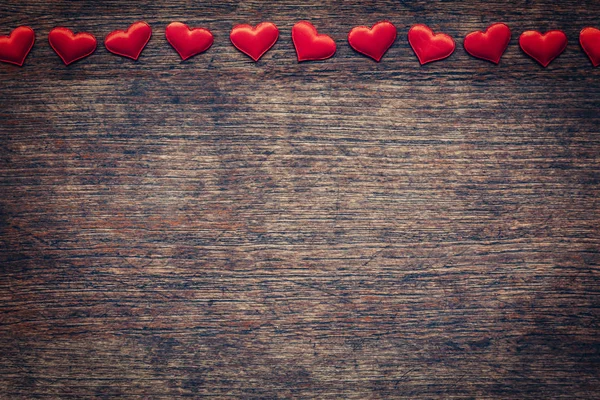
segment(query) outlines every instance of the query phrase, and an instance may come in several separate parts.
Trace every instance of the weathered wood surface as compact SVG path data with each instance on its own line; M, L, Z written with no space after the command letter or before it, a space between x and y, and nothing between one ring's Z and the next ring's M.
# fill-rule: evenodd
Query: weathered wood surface
M8 0L0 8L1 33L25 23L36 29L37 42L23 69L0 64L0 398L171 398L208 396L238 398L600 398L599 256L600 180L600 68L593 69L577 43L581 27L600 24L600 1L537 2L337 1L240 1L56 2ZM345 41L350 27L387 18L399 27L399 40L379 65L353 52ZM514 31L510 46L499 66L473 59L462 50L463 35L497 21L507 22ZM457 38L458 49L448 60L420 67L405 38L412 23L426 23ZM228 33L234 23L277 22L282 34L275 47L256 65L229 44ZM290 38L291 26L300 19L308 19L338 42L338 54L329 61L297 64ZM47 32L57 24L96 34L100 45L94 56L65 68L47 44ZM570 43L565 53L545 70L522 53L516 41L523 29L565 29ZM164 26L176 20L210 28L217 38L211 51L182 63L164 39ZM138 63L107 53L101 42L106 33L145 18L155 31Z

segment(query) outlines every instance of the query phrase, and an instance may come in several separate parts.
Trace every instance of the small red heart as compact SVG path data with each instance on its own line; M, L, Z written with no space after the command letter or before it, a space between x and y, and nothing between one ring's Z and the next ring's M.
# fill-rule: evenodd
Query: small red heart
M496 23L489 26L485 32L479 31L469 33L464 40L464 49L470 54L475 57L490 61L496 64L498 64L502 56L506 50L510 41L511 35L510 29L506 24L500 23Z
M208 29L200 28L191 29L185 24L178 22L172 22L166 27L165 32L166 39L179 54L184 61L193 56L204 52L212 46L214 40L213 35Z
M586 27L581 31L580 36L580 44L583 49L590 59L594 67L600 66L600 30L592 27Z
M104 42L106 49L110 52L122 56L137 60L150 39L152 34L152 28L145 22L141 21L132 24L127 30L115 30L107 35Z
M0 61L17 65L22 66L27 56L33 47L35 40L35 34L32 28L25 26L16 27L8 36L0 36Z
M444 59L450 56L455 51L455 43L451 36L442 33L436 34L427 26L422 24L412 26L408 33L408 39L410 44L418 58L421 65L431 62Z
M230 33L230 39L233 45L239 50L250 57L256 62L275 44L279 36L279 31L276 25L270 22L262 22L255 27L245 24L234 26Z
M397 35L397 29L393 24L387 21L382 21L377 23L371 28L364 26L353 27L348 36L348 41L351 47L358 52L368 56L379 62L387 51L395 42Z
M91 34L83 32L82 33L74 34L70 29L62 27L56 27L50 31L48 37L49 43L52 48L63 61L65 65L67 65L84 58L92 54L96 50L97 44L96 38Z
M567 38L564 32L557 30L553 30L543 34L537 31L526 31L522 33L519 39L520 46L525 53L540 63L543 67L547 67L550 63L564 51L567 45Z
M322 34L318 34L317 30L309 21L300 21L293 26L292 31L292 38L297 54L298 62L312 60L312 61L328 59L334 55L336 51L336 45L333 39L329 36Z

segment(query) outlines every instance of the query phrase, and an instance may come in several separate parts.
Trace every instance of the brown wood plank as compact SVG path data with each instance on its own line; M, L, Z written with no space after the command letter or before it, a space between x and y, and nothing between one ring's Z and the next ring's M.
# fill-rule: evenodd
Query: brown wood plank
M0 64L0 398L314 398L471 398L600 399L599 279L600 157L600 68L594 69L578 45L578 32L585 26L599 26L600 1L441 2L437 1L241 1L55 2L5 0L0 10L1 35L24 23L36 29L37 43L23 68ZM355 53L345 41L351 27L387 18L399 28L399 39L379 64ZM256 64L231 46L227 35L234 24L274 21L282 31L278 44ZM500 66L471 58L462 48L462 37L493 22L507 22L514 33ZM289 32L294 22L306 18L338 42L337 56L324 62L297 63ZM456 38L457 50L449 59L420 67L405 38L413 23L425 23ZM59 25L96 34L100 45L95 55L65 68L47 43L47 32ZM544 70L518 48L518 34L527 29L564 29L569 39L568 50ZM164 26L175 20L212 29L216 42L208 52L182 63L164 38ZM102 47L105 34L143 18L153 27L153 37L137 63L113 55Z

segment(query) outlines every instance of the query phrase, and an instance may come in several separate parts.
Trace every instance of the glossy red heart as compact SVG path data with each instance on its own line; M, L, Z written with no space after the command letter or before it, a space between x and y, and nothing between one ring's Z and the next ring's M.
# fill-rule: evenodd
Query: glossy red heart
M52 48L63 61L65 65L67 65L84 58L92 54L96 50L97 44L96 38L91 34L83 32L82 33L74 34L70 29L62 27L56 27L50 31L48 37L49 43Z
M122 56L137 60L150 39L152 34L152 28L145 22L141 21L132 24L127 30L115 30L107 35L104 42L106 49L112 53Z
M397 35L397 29L391 22L385 21L377 22L371 29L365 26L354 27L350 32L348 36L348 41L351 47L358 52L368 56L379 62L387 51L395 42Z
M33 47L35 40L35 34L32 28L25 26L16 27L8 36L0 36L0 61L17 65L22 66L27 56Z
M590 59L594 67L600 66L600 30L592 27L585 27L580 33L580 44L583 49Z
M422 24L412 26L408 33L408 39L410 44L419 60L421 65L431 62L444 59L450 56L455 51L455 43L451 36L442 33L434 34L432 30L427 26Z
M213 35L208 29L200 28L191 29L185 24L178 22L172 22L166 27L165 32L166 39L179 54L183 61L193 56L204 52L212 46L214 40Z
M336 51L336 44L332 38L323 34L318 34L317 30L309 21L300 21L293 26L292 31L292 40L296 49L298 61L319 60L327 59L333 56Z
M553 30L543 34L537 31L526 31L522 33L519 39L520 46L525 53L534 59L544 67L546 67L557 57L564 51L567 45L567 38L564 32L557 30Z
M506 24L500 23L496 23L489 26L485 32L479 31L469 33L464 40L464 47L466 51L474 57L490 61L496 64L498 64L502 56L506 50L510 41L511 35L510 29Z
M270 22L262 22L255 27L245 24L234 26L230 33L230 39L233 45L239 50L250 57L256 62L275 44L279 36L279 31L276 25Z

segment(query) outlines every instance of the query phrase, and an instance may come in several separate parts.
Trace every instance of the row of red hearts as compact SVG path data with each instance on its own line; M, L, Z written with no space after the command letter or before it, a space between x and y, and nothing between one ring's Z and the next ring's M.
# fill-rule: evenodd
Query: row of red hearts
M380 21L370 28L363 26L353 28L348 35L348 42L353 49L379 62L397 38L397 29L390 21ZM472 56L498 64L508 45L511 37L511 30L505 23L491 24L486 30L469 33L464 40L464 48ZM238 49L257 62L275 43L280 35L276 25L270 22L263 22L254 27L244 24L235 26L230 33L230 41ZM408 40L420 63L424 64L449 57L454 51L456 46L452 37L442 33L435 33L425 25L419 24L411 27L408 33ZM332 57L336 51L336 44L330 36L319 34L311 22L301 21L292 27L292 38L297 54L298 61L323 60ZM75 34L67 28L58 27L51 30L48 36L49 44L67 66L90 55L97 49L96 37L88 33ZM519 38L519 44L524 52L545 67L565 50L568 39L563 31L552 30L543 34L536 31L524 31ZM165 34L167 40L184 60L206 51L212 46L214 39L209 29L199 28L192 29L180 22L173 22L166 27ZM137 60L152 35L152 29L145 21L133 23L127 30L116 30L106 36L104 43L107 50L115 54ZM20 26L12 31L9 36L0 36L0 61L22 66L35 41L35 33L30 27ZM600 30L587 26L580 32L580 44L594 66L600 65Z

